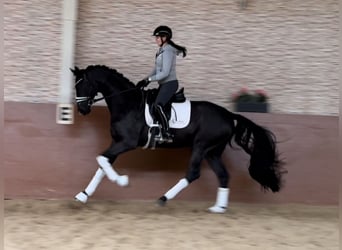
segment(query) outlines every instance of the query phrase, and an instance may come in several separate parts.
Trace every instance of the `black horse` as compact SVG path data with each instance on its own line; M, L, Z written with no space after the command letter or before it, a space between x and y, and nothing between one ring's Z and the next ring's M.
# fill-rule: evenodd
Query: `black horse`
M228 143L231 147L233 139L250 157L249 172L252 178L258 182L264 190L270 190L274 192L279 192L282 186L283 163L279 158L277 150L275 137L272 132L241 115L233 113L218 105L205 101L191 101L191 114L189 123L184 129L170 129L174 136L172 143L165 143L157 146L170 148L181 147L192 147L192 155L185 176L157 201L162 205L168 200L173 198L183 189L200 177L200 165L203 159L206 159L219 181L216 204L208 210L217 213L225 212L228 204L229 186L229 174L221 160L221 156ZM80 69L76 67L72 71L75 77L76 99L78 111L84 115L89 113L94 102L104 99L110 112L110 117L112 142L109 148L96 158L100 167L85 190L76 195L76 199L85 203L88 197L92 195L104 176L119 185L124 186L128 184L128 177L119 175L112 166L118 155L145 145L148 140L149 127L145 120L145 103L148 91L137 88L132 82L114 69L101 65L91 65L84 69ZM96 93L100 93L104 96L95 100Z

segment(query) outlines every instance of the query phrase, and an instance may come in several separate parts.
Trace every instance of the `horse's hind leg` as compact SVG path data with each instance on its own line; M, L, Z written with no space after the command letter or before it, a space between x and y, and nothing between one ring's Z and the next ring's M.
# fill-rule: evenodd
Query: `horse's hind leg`
M163 196L158 199L158 203L161 205L165 205L166 201L172 199L181 191L185 188L192 182L200 177L200 165L203 158L203 150L201 149L196 149L194 150L193 150L190 162L190 165L185 177L185 178L180 179L178 183L169 190Z
M225 212L228 205L229 189L227 185L228 185L229 179L229 174L226 169L221 159L221 153L219 152L209 152L205 158L212 169L215 173L217 177L219 182L219 186L217 192L216 202L214 206L213 206L208 209L210 212L217 213L223 213Z
M88 185L85 190L79 193L75 196L75 199L83 203L86 203L88 199L95 191L98 186L101 182L105 175L105 172L100 168L99 167L92 179Z

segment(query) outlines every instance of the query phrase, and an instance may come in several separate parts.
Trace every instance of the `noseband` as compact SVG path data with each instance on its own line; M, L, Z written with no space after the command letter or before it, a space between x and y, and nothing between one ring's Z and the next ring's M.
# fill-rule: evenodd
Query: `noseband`
M76 103L88 102L88 106L92 106L94 103L94 98L88 97L77 97L76 95L75 100L76 98ZM83 80L83 78L80 78L75 84L75 86Z
M88 106L92 106L95 102L95 100L89 97L76 97L75 100L76 98L76 103L88 102Z

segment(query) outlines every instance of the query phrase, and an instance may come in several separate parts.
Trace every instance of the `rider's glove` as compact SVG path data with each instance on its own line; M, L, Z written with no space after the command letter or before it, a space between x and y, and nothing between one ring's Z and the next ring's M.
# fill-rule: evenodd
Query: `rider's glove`
M147 87L150 82L149 78L146 78L142 80L137 83L136 88L141 88L139 89L146 87Z

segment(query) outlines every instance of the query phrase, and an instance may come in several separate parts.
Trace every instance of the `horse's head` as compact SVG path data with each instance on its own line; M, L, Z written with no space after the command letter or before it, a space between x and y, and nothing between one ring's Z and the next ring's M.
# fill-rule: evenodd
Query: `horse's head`
M94 103L94 99L98 91L96 84L87 73L86 70L75 67L75 69L71 69L71 70L75 77L76 100L78 110L81 114L85 115L89 113L90 113L92 104Z
M76 66L75 69L71 69L75 77L76 101L79 112L84 115L90 113L92 104L98 101L104 99L108 102L119 99L123 100L123 94L129 92L136 90L135 84L131 82L119 72L104 65L90 65L84 69L80 69ZM98 92L102 94L104 97L95 99ZM126 94L125 101L129 101Z

